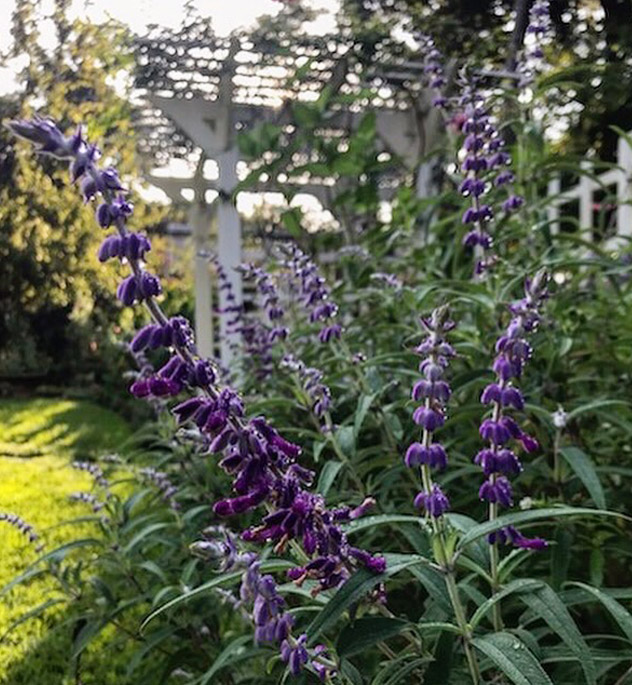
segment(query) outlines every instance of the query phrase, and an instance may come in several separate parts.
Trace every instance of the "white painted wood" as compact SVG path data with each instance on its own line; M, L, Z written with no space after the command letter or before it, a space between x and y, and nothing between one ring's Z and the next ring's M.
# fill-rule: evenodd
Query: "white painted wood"
M561 189L561 180L558 176L549 181L547 189L547 194L550 200L547 206L547 216L551 234L555 235L559 233L560 227L559 221L560 213L560 204L558 196L560 195Z
M620 137L618 143L618 163L621 168L619 175L617 186L617 236L624 239L626 243L632 236L632 205L628 203L632 202L632 149L627 141L624 137ZM620 243L624 241L619 240Z
M231 284L236 303L241 304L243 300L242 280L241 275L236 269L242 262L242 240L241 221L233 200L233 192L238 182L236 167L239 157L239 150L234 146L217 157L220 175L219 184L220 193L216 201L218 241L217 251L219 262L225 270L228 279ZM233 357L232 347L239 342L237 335L228 331L226 325L229 317L223 316L220 319L220 357L223 364L229 367ZM228 305L225 291L219 290L219 304L221 310Z
M193 233L194 247L194 293L196 340L198 352L204 358L214 358L213 304L212 294L213 290L212 276L208 258L201 256L200 252L209 250L210 216L205 206L199 202L193 202L189 209L189 224Z
M579 192L579 215L580 233L588 240L592 240L593 216L593 195L595 183L590 177L582 173L578 186ZM591 165L587 162L581 162L582 172L586 172L590 169Z

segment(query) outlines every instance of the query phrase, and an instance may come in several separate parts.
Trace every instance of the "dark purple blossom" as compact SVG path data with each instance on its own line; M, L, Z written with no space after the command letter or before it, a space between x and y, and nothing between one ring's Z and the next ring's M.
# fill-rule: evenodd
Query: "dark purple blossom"
M417 495L414 502L415 506L423 509L433 517L440 517L449 507L449 501L438 485L432 483L430 469L444 470L447 464L447 454L445 449L439 442L433 442L433 433L445 423L446 413L446 406L451 394L450 386L444 378L444 373L450 359L455 356L455 351L445 338L446 333L454 327L454 323L448 318L447 309L443 307L435 310L430 317L420 320L428 335L415 350L423 358L419 366L423 377L416 382L412 391L412 400L423 403L413 411L413 421L423 429L421 441L412 443L407 450L404 459L405 464L411 468L420 468L424 490Z
M479 490L479 497L490 504L490 517L495 518L497 506L510 507L513 503L512 489L508 477L518 475L522 469L520 459L510 446L512 442L520 445L528 453L538 449L538 442L523 430L515 419L505 412L509 410L522 411L525 405L524 397L515 383L520 379L525 364L531 356L532 348L526 337L535 330L540 320L540 308L547 295L547 275L540 271L534 278L526 281L524 298L510 305L509 309L512 314L512 318L504 333L500 336L495 345L496 355L492 366L497 379L485 387L481 395L481 403L492 408L491 416L483 420L479 430L481 437L489 443L488 447L480 451L474 458L474 462L480 466L486 478ZM514 536L509 542L523 539ZM492 543L500 537L489 537Z
M295 245L292 244L284 247L286 258L283 263L290 273L292 287L297 293L302 305L306 310L310 322L323 324L319 336L320 343L326 343L333 339L339 339L342 333L342 327L338 324L334 324L333 319L338 315L338 307L331 299L331 292L314 261Z

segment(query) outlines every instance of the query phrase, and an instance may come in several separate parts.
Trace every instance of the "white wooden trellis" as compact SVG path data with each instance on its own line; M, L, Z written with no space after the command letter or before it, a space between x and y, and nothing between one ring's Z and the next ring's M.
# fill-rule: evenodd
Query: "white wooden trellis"
M577 200L579 207L578 219L581 234L591 241L593 240L594 200L595 192L616 186L616 218L614 235L606 240L604 246L608 249L616 249L627 243L632 237L632 149L627 139L620 135L617 148L617 167L596 175L588 175L591 165L589 161L582 162L583 172L579 183L562 191L560 177L550 179L548 186L549 201L547 207L549 224L553 233L559 232L562 208Z

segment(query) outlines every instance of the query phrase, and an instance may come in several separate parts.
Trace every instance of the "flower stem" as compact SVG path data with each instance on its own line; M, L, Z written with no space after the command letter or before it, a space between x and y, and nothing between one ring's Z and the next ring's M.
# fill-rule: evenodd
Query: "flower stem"
M448 552L444 534L445 521L443 516L438 518L430 517L435 538L439 544L434 546L436 562L442 567L447 588L457 624L460 630L469 671L474 685L478 685L480 681L480 673L476 656L471 644L472 632L467 620L465 611L459 595L453 564ZM432 492L433 483L429 465L423 464L420 469L424 489L428 493ZM427 445L430 441L430 434L424 430L423 444Z
M498 564L499 560L498 545L495 541L490 547L490 562L491 586L492 594L497 593L500 588ZM499 600L493 606L493 620L494 630L497 632L503 629L502 613ZM489 503L489 521L492 522L497 518L497 503Z

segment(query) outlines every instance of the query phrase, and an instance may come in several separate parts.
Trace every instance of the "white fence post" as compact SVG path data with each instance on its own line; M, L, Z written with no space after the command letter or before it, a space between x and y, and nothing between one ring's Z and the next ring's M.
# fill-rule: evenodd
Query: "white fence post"
M561 181L560 177L553 177L548 183L547 192L548 198L555 198L547 204L547 216L549 224L549 229L551 234L555 235L559 233L560 229L559 216L560 218L560 209L559 196L561 192Z
M617 185L617 237L632 238L632 205L628 203L632 200L631 184L632 176L632 149L626 139L621 136L618 141L618 164L621 168Z
M585 174L591 168L591 164L586 161L581 162L582 174L578 185L579 197L579 216L580 234L589 240L593 239L593 198L594 180Z

